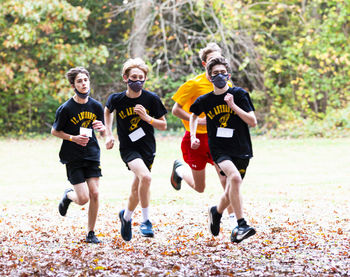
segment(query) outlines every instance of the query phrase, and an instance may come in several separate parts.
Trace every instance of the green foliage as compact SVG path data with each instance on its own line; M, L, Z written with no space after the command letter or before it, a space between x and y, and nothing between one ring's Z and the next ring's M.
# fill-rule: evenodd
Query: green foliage
M38 131L46 129L53 123L54 113L58 106L67 96L69 89L64 74L70 67L79 66L89 67L89 63L103 64L108 54L107 48L102 45L94 47L89 47L86 41L90 34L86 27L86 21L91 11L78 7L74 7L62 0L45 1L41 0L32 1L8 0L3 3L0 8L0 43L1 47L0 58L0 87L1 95L0 104L1 108L0 121L3 127L0 133L14 132L20 135L28 131Z
M172 114L171 110L175 102L171 98L181 85L189 78L195 75L186 76L182 76L182 77L175 80L173 76L162 73L159 73L156 69L157 66L154 66L153 70L150 71L146 84L146 88L156 93L161 96L163 102L169 113L166 115L167 121L167 129L173 131L184 131L183 125L180 119Z
M314 135L327 136L327 131L347 134L348 126L342 119L342 113L347 114L350 97L350 25L349 20L350 4L348 0L281 1L225 0L193 1L157 1L152 1L152 11L147 20L149 27L144 58L152 69L145 87L161 96L168 110L168 125L170 129L182 129L181 121L170 113L174 103L171 97L183 82L203 70L198 54L198 50L213 40L221 46L232 67L232 82L250 91L256 110L259 126L253 133L275 133L284 136ZM3 127L0 134L11 131L20 134L27 131L44 131L52 124L56 107L67 99L70 92L64 73L72 66L87 66L91 72L93 96L104 103L110 93L126 89L120 75L123 63L130 55L130 45L136 1L108 0L37 0L5 0L0 4L0 123Z
M256 14L261 14L256 23L261 26L260 31L255 37L258 44L257 50L261 52L262 60L262 68L265 73L265 85L271 102L268 111L262 121L266 123L266 127L279 130L283 133L288 125L298 126L298 122L311 122L305 125L309 131L316 128L323 131L315 131L310 133L326 133L328 126L323 128L323 120L332 110L345 108L350 98L350 57L349 34L350 28L348 18L350 3L346 1L328 1L319 0L309 3L306 7L301 7L299 1L291 1L287 4L270 3L265 6L264 17L261 10L255 10ZM301 132L308 134L307 130Z
M127 53L128 49L127 45L130 34L130 29L133 19L132 10L127 10L122 13L115 13L115 8L123 8L123 0L102 0L98 1L92 0L66 0L73 6L78 8L82 7L87 10L91 11L87 19L86 26L91 35L86 40L87 45L97 47L100 45L105 45L109 54L104 63L90 63L89 65L92 81L92 86L95 92L94 97L103 103L107 100L108 95L112 92L120 91L125 88L121 77L122 65L128 57Z
M309 137L323 137L327 138L346 137L350 137L350 105L343 109L333 109L327 112L323 119L310 119L312 118L303 119L297 118L284 123L282 126L282 124L277 128L268 130L257 129L262 133L266 133L272 137L286 137L290 138Z

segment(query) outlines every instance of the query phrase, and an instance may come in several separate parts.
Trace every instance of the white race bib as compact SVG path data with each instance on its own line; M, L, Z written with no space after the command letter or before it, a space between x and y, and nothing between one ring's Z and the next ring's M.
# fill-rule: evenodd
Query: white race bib
M136 129L136 130L129 134L129 136L132 142L134 142L138 140L144 136L145 136L145 132L143 130L141 126L140 128Z
M223 128L219 127L217 130L217 132L216 136L218 137L227 138L231 138L233 136L234 130L235 129L227 128Z
M88 137L92 137L92 129L80 127L80 135L84 135Z

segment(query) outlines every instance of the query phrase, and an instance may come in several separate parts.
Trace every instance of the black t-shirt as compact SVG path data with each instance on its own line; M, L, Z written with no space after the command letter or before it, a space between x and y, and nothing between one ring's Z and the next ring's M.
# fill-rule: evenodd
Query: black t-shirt
M120 144L119 145L120 152L131 150L142 150L143 153L154 156L156 151L154 134L154 130L153 126L143 120L133 111L136 104L142 105L150 116L159 119L168 112L162 103L158 95L143 89L140 96L136 98L131 98L126 95L126 91L111 94L107 101L106 106L111 113L116 109L116 120L117 132Z
M224 100L225 95L229 93L233 95L235 104L245 111L248 112L255 110L248 93L244 89L237 87L229 88L224 94L216 95L212 92L198 97L195 102L191 105L190 110L193 114L200 115L203 111L206 115L207 123L208 141L211 154L215 162L221 155L231 155L229 156L245 159L250 159L253 155L251 141L248 125L236 114L233 111ZM222 127L224 129L217 130Z
M97 120L104 121L103 107L101 103L90 97L89 96L88 102L84 104L80 104L76 102L71 98L59 107L56 112L56 118L53 127L55 130L64 132L75 136L80 134L80 127L92 129L92 121ZM94 131L92 131L92 138L91 136L88 143L85 147L64 139L59 153L60 161L64 164L76 161L83 160L100 161L100 149Z

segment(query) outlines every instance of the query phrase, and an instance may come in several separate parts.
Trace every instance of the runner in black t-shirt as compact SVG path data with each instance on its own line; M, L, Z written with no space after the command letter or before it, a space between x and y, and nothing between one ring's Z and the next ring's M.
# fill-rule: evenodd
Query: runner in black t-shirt
M69 205L72 201L79 205L84 205L90 200L88 215L88 234L86 238L86 242L91 243L100 243L99 239L95 235L94 231L99 205L99 194L98 190L101 173L100 164L100 150L97 139L93 130L99 131L104 137L105 130L102 104L88 96L90 89L90 80L89 72L85 69L81 67L69 69L66 75L68 80L75 91L75 95L70 99L59 107L56 112L56 118L51 131L52 135L63 139L61 149L59 154L61 163L66 164L67 176L74 189L66 189L59 205L59 211L62 216L66 215Z
M130 59L123 65L123 77L124 81L127 85L127 90L119 93L115 93L110 95L107 101L104 113L107 131L106 148L112 150L114 143L114 138L112 133L113 111L116 111L116 118L117 132L120 144L119 148L121 157L128 167L134 174L134 179L132 184L132 188L127 207L120 211L119 215L121 222L121 234L124 240L128 241L132 239L131 220L132 214L140 201L142 209L143 222L140 227L141 235L148 237L153 237L152 223L149 221L148 210L150 198L151 170L156 151L156 146L154 134L154 128L165 131L167 124L164 116L167 112L160 99L157 95L142 88L148 72L148 67L141 58L135 59Z
M218 206L211 207L209 210L210 230L213 235L218 236L220 229L220 222L223 211L231 204L234 208L237 219L238 225L231 233L231 241L238 243L256 233L255 229L249 226L243 217L242 198L240 190L240 186L244 177L249 161L252 156L252 149L250 135L248 125L254 127L257 123L254 111L254 107L247 92L242 89L237 87L229 88L227 82L230 77L229 70L229 63L222 57L210 59L207 65L207 70L214 85L214 91L198 97L189 110L193 113L190 119L191 143L191 147L195 149L199 147L199 139L196 138L196 132L198 121L198 116L203 112L206 114L209 146L213 159L227 177L228 181L224 195L222 196Z

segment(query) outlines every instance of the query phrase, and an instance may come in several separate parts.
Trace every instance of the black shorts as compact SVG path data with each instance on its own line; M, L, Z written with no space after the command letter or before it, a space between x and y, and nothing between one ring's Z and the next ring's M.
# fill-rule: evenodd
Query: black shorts
M83 160L81 161L76 161L66 164L67 177L71 184L74 185L82 183L86 181L86 179L93 177L100 177L102 176L101 171L100 162L95 161Z
M130 170L128 163L138 158L142 159L145 164L150 171L152 171L151 170L155 156L153 155L141 155L143 154L139 152L134 150L124 150L120 152L122 160L123 160L129 170Z
M246 170L249 164L250 159L243 159L235 157L232 157L228 155L222 155L215 161L217 165L221 162L225 160L231 160L238 170L240 174L242 179L243 179L246 173ZM224 176L225 176L224 172L222 171L219 173Z

